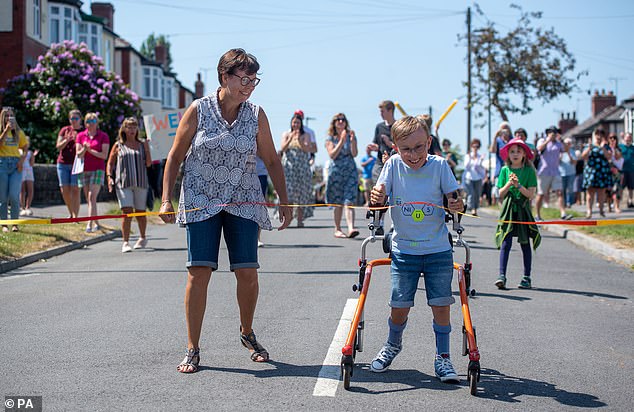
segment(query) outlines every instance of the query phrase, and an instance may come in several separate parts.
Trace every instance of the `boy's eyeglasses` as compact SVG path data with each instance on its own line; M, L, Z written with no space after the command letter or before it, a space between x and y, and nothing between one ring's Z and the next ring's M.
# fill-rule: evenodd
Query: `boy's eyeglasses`
M420 144L422 145L418 145L413 148L400 148L399 146L399 152L402 154L406 154L410 156L412 156L416 154L420 154L424 153L426 149L426 145Z
M75 121L81 120L81 118L79 117L71 117L70 120Z
M261 79L257 78L252 79L247 76L241 77L237 75L232 73L233 76L240 78L241 84L242 86L246 86L250 84L252 84L254 88L255 87L260 83Z

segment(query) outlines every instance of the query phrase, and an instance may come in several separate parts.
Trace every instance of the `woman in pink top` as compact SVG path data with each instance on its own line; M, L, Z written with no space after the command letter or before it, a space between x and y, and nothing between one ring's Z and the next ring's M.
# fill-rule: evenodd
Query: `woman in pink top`
M109 137L102 131L98 130L98 116L94 113L87 113L84 120L87 129L77 134L76 145L76 156L84 159L84 167L83 172L78 179L79 187L83 187L85 197L88 204L88 216L94 216L98 215L97 208L97 197L104 182L105 170L105 160L107 157L109 149ZM86 232L89 233L100 229L98 223L89 221L86 228Z

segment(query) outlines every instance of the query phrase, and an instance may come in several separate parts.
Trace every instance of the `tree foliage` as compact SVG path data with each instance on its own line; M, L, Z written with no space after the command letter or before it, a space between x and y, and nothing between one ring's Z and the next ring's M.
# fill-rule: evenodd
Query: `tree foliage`
M166 61L167 66L165 69L170 72L172 71L172 60L170 48L171 48L171 44L163 34L156 36L152 32L148 37L142 44L140 48L140 53L147 58L151 60L156 60L155 49L156 45L163 45L166 47L167 63Z
M482 117L488 104L488 95L490 86L490 103L498 112L501 118L506 121L509 113L529 114L536 99L544 104L560 96L568 94L576 88L576 82L583 73L575 74L575 59L568 49L565 40L557 35L553 28L545 29L534 25L532 21L542 18L542 12L524 12L520 6L510 5L520 13L517 25L506 33L500 32L494 22L488 20L480 8L476 4L476 12L486 19L485 25L472 31L471 37L474 85L472 87L472 103L477 117ZM466 35L460 35L461 40L466 40Z
M91 52L84 43L78 45L71 41L64 41L63 43L53 44L46 54L39 57L37 65L27 73L9 80L7 89L0 89L4 105L13 106L16 110L16 116L19 124L31 138L31 146L40 150L39 161L53 163L58 155L55 145L59 129L68 124L68 111L77 108L83 113L96 112L100 121L100 129L107 133L112 143L116 137L122 120L130 116L139 117L141 113L139 97L127 87L119 76L114 73L105 70L102 59Z

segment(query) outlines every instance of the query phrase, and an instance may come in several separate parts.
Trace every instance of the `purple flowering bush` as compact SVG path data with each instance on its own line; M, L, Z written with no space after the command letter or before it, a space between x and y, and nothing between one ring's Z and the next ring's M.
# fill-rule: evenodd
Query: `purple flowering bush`
M62 126L68 125L68 112L73 109L79 109L84 116L87 112L96 112L100 120L99 128L109 135L112 144L116 138L120 124L124 118L129 116L140 117L141 110L139 97L126 86L119 75L105 70L102 59L92 53L84 43L78 44L71 41L64 41L63 43L53 44L46 54L39 57L37 66L25 74L17 76L9 81L6 89L0 89L4 106L13 106L16 110L16 116L19 124L31 138L31 146L39 149L38 162L54 163L58 153L55 147L57 135Z

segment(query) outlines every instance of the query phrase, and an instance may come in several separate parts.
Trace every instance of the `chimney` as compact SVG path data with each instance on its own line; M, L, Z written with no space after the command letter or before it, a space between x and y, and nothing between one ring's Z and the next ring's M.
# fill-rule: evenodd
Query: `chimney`
M204 96L204 84L201 80L201 74L197 72L197 79L195 83L195 98L199 98Z
M92 15L106 19L105 20L105 24L110 30L114 31L113 27L114 7L111 3L103 2L93 2L91 5L91 9Z
M594 94L592 97L592 115L596 116L600 113L606 108L616 106L616 97L612 91L605 95L605 90L601 90L601 95L596 89Z
M561 118L559 121L558 126L561 130L562 135L576 126L577 126L578 123L576 119L576 115L574 111L571 118L570 113L566 113L566 114L565 118L563 113L561 114Z
M155 46L155 61L159 63L163 66L164 69L167 69L167 48L165 44L157 43Z

